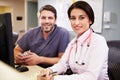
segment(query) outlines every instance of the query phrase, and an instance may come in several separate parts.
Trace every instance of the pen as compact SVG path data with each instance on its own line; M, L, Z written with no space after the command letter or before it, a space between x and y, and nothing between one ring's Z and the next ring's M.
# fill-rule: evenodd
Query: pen
M53 72L48 75L53 75L57 73L58 72ZM46 77L46 74L44 74L40 77Z

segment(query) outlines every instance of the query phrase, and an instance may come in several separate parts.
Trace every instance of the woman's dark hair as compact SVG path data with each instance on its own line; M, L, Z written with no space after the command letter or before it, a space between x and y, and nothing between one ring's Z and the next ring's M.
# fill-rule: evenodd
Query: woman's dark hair
M40 8L42 9L39 10L40 14L43 10L47 10L50 11L54 13L55 19L57 18L57 12L55 8L53 6L49 5L46 5Z
M75 8L84 10L85 11L89 18L92 22L91 26L94 22L94 13L92 8L91 7L87 2L83 1L78 1L74 3L69 7L68 12L68 17L70 18L71 11Z

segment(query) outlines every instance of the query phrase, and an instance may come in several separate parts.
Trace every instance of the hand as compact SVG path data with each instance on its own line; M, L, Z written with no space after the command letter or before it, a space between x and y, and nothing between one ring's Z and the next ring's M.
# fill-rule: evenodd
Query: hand
M52 74L50 73L52 73L51 69L47 68L48 69L43 69L43 70L39 72L41 73L37 76L37 80L54 80L54 78Z
M15 56L15 62L18 64L24 64L24 60L23 53L19 53L19 54Z
M25 58L24 63L26 65L35 65L41 63L43 59L42 58L42 57L37 55L36 53L29 51L27 51L27 56L24 56L24 60Z

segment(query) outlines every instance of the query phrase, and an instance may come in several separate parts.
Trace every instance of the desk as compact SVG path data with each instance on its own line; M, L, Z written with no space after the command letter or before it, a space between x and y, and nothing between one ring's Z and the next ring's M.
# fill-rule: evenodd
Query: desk
M0 61L0 80L37 80L37 76L40 72L40 70L44 69L36 65L34 66L27 66L29 69L29 71L25 72L19 72L17 71L13 68L7 65Z
M27 66L29 69L29 71L23 72L19 72L20 76L21 74L28 78L30 79L28 80L37 80L37 76L40 72L40 70L44 69L36 65L34 66Z

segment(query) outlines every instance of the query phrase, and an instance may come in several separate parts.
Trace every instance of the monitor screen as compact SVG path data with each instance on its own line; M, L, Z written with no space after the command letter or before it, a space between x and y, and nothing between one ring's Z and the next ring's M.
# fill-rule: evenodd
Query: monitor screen
M11 14L9 13L3 13L5 14L0 14L0 61L2 61L11 66L14 67L14 59L13 46L13 42L12 27Z

